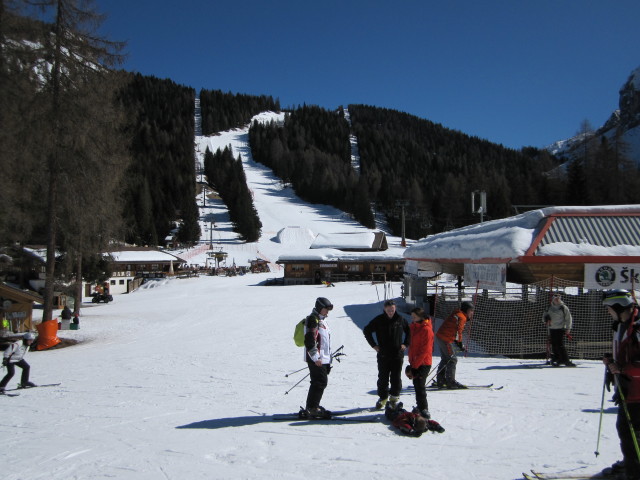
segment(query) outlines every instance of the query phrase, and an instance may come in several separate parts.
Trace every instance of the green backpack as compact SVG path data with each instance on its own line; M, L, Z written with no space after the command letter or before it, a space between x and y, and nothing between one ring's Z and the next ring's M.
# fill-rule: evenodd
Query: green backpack
M296 324L294 332L294 336L293 336L295 344L299 347L303 347L304 345L304 339L305 331L304 333L306 318L304 318Z

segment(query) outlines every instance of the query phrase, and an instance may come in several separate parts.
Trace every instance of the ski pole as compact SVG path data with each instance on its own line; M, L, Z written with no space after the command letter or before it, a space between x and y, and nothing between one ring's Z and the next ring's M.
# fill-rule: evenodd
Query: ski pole
M603 383L600 409L599 424L596 449L594 453L596 457L599 455L599 447L601 435L603 416L603 411L605 394L606 382L608 372L608 368L609 367L605 366L605 375Z
M288 390L285 392L285 396L286 395L298 385L311 374L309 373L303 377L295 384Z
M447 365L448 365L452 358L451 356L445 363L441 368L440 366L441 360L435 370L429 378L425 381L425 385L429 386L428 385L429 381L432 381L434 377L436 377L439 371L445 369Z
M339 348L334 351L331 355L331 357L333 357L341 352L341 351L344 347L344 345L341 345ZM343 353L342 355L344 355Z
M337 358L335 359L339 362L340 361L338 357L346 355L347 354L341 353L341 351L344 347L344 345L342 345L335 351L331 355L332 358ZM288 390L285 392L285 396L287 394L303 381L306 378L310 375L310 372L309 372ZM301 369L291 373L292 374L300 371L308 367L305 367ZM288 374L284 376L287 376L291 374Z
M294 374L302 371L308 368L306 366L294 371L284 375L287 377Z
M614 379L616 386L617 391L620 397L620 398L631 435L633 442L636 454L640 461L640 448L638 442L628 409L625 398L619 383L618 374L614 374Z
M340 361L340 356L346 356L346 354L342 352L341 352L344 347L344 345L342 345L336 350L332 353L330 357L333 359L335 358L339 363Z

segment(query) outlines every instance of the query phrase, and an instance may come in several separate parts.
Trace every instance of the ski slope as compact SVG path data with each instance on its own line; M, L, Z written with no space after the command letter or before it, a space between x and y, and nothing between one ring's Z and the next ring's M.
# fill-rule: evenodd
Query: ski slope
M430 412L447 430L442 434L426 434L419 438L403 436L382 418L379 423L274 421L270 415L296 412L305 402L308 385L305 372L284 376L303 367L302 352L292 340L295 323L309 313L317 296L326 296L336 305L329 318L334 348L344 345L345 358L332 370L322 403L328 410L361 409L364 416L376 400L376 356L363 337L362 327L380 311L384 297L400 297L400 284L338 283L332 289L321 286L262 286L274 273L227 277L210 277L162 280L130 294L117 296L111 304L83 305L80 331L60 331L59 336L79 342L69 347L27 354L35 384L62 383L58 386L22 390L17 397L1 397L0 462L3 480L133 479L137 480L230 479L286 480L343 478L354 479L517 479L528 469L571 472L596 471L620 458L615 425L615 407L606 394L599 455L595 457L604 369L598 361L581 361L576 369L542 367L542 361L475 357L460 359L457 378L463 383L504 385L502 390L435 391L428 394ZM212 238L240 261L260 253L270 259L309 240L309 231L325 234L365 230L331 207L305 204L279 183L269 170L252 161L246 146L246 130L238 130L196 140L197 151L231 144L236 155L241 153L256 206L264 226L262 239L254 245L243 245L224 222L224 207L207 198L202 214L214 216L216 225ZM412 390L404 390L401 399L408 408L415 403ZM279 236L278 232L289 225L301 227ZM8 386L14 388L20 371Z
M271 274L256 274L237 277L208 277L168 280L128 295L120 295L111 304L85 305L79 331L63 331L59 335L81 341L73 347L28 353L34 383L62 382L60 386L25 390L16 398L0 397L2 412L0 457L4 480L127 479L261 479L265 480L347 478L517 479L525 469L578 471L600 469L619 458L613 404L606 400L600 456L595 458L603 371L601 363L584 360L577 369L532 368L542 362L486 358L461 358L457 378L464 383L505 385L501 391L439 391L428 393L431 415L447 429L444 434L426 434L419 438L405 437L387 423L343 423L273 422L271 414L294 412L306 401L307 381L285 394L306 372L284 377L288 373L303 367L302 350L293 345L294 323L309 312L316 296L326 296L336 305L330 316L333 344L347 354L331 373L322 404L329 409L369 408L375 403L376 367L375 353L362 336L362 326L381 310L382 286L365 283L338 283L333 289L320 286L265 287L259 284ZM404 392L401 399L408 407L414 404L412 391ZM399 296L399 285L393 284L387 294L393 297Z

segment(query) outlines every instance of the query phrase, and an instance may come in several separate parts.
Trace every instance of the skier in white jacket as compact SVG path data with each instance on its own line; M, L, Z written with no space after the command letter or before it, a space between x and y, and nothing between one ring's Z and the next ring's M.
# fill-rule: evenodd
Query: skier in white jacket
M7 373L0 382L0 394L4 393L6 386L14 375L16 365L22 369L20 388L24 388L35 387L36 385L29 381L30 365L25 361L24 357L35 340L35 335L31 332L27 332L22 339L10 344L4 351L2 365L7 368Z
M329 300L323 297L316 298L315 306L312 312L307 318L305 324L305 357L310 373L310 385L305 408L298 413L301 418L331 418L331 413L319 405L328 382L328 375L331 369L331 332L326 319L333 306Z

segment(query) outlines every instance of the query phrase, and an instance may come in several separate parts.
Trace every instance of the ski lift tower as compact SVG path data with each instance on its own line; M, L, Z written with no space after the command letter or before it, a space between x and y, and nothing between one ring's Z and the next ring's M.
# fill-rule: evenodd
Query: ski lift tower
M396 207L399 207L401 210L401 218L402 236L401 245L402 247L406 247L405 224L405 207L409 206L410 202L406 200L402 199L403 200L397 200L396 203Z
M472 214L480 214L480 223L483 223L484 216L487 212L486 201L486 191L475 190L471 194L471 202ZM476 210L476 200L477 199L478 207Z

